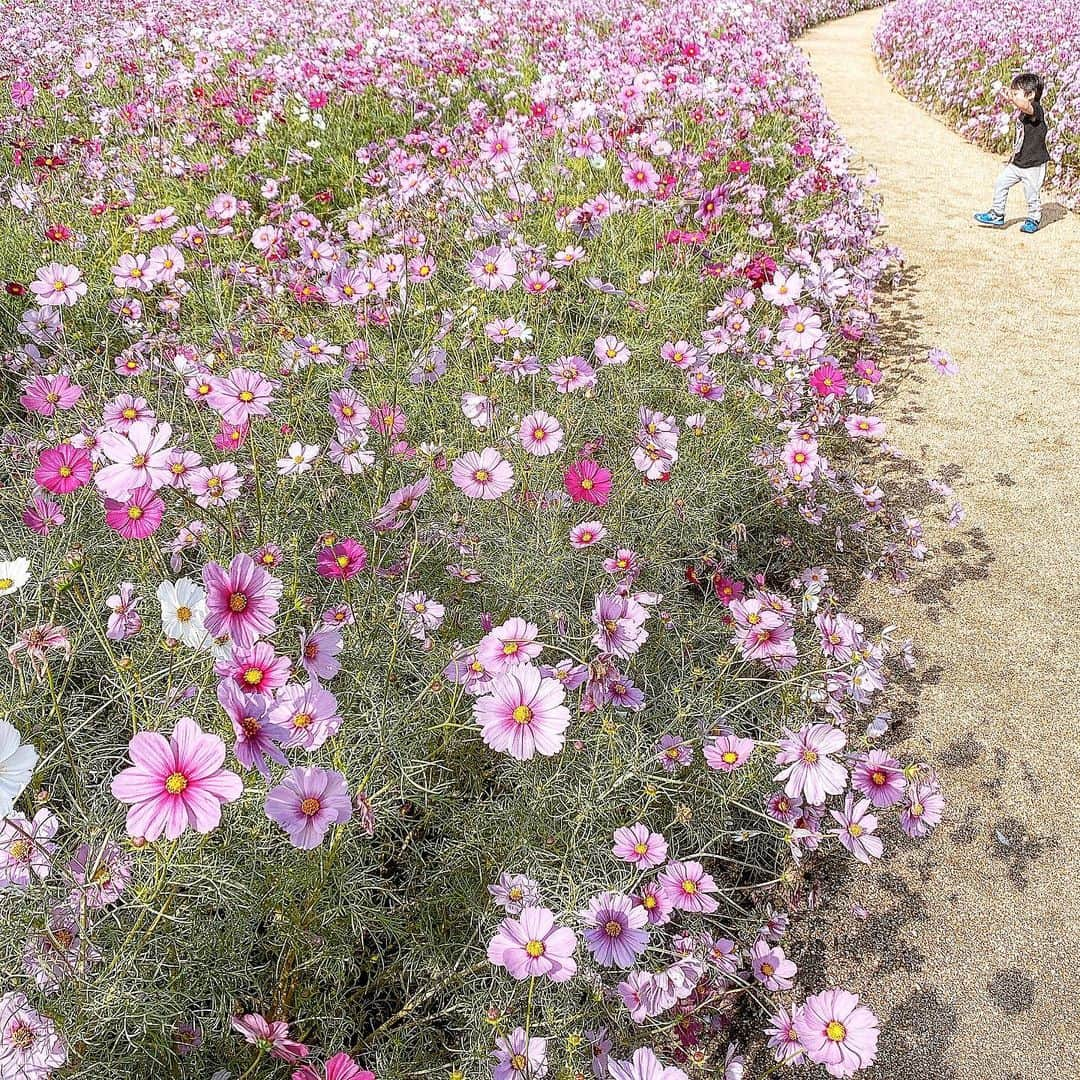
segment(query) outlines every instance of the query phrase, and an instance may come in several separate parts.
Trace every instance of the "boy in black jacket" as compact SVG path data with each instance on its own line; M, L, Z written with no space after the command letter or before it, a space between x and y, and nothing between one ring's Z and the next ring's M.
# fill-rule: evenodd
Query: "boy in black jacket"
M1028 217L1020 228L1023 233L1034 233L1038 230L1041 218L1040 189L1045 178L1047 162L1051 159L1046 146L1047 126L1041 99L1044 87L1042 79L1032 72L1016 75L1011 84L1011 99L1019 110L1013 156L1001 171L995 184L992 210L973 215L980 225L998 228L1004 227L1004 213L1009 190L1017 183L1022 184L1028 205Z

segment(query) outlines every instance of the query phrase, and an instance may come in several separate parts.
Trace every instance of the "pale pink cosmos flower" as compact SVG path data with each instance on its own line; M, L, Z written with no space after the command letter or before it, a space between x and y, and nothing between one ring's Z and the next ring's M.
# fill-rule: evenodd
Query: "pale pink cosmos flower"
M774 992L790 989L794 984L794 978L797 973L797 965L787 957L780 946L772 946L767 942L759 938L753 943L750 953L751 966L755 978L769 990Z
M42 807L35 814L32 820L14 812L0 821L0 890L9 887L28 889L35 879L43 880L49 876L52 866L51 857L56 847L54 837L59 828L59 820L53 812Z
M486 693L474 702L474 717L481 730L484 742L494 750L508 753L517 760L529 760L536 754L550 756L562 749L570 719L569 709L564 704L565 688L558 680L544 678L535 666L527 663L515 666L492 680Z
M791 798L803 796L809 804L822 804L828 795L839 794L844 790L847 780L847 769L828 755L840 751L846 745L846 734L829 723L816 723L803 727L795 734L786 730L776 757L776 763L785 766L773 779L786 781L784 791Z
M480 642L477 648L477 656L491 674L497 675L516 665L535 659L543 651L543 644L536 640L540 631L537 625L519 617L512 617L499 626L492 629Z
M878 1020L870 1009L861 1005L857 995L841 989L832 989L809 997L794 1019L794 1025L808 1060L824 1066L829 1076L841 1078L850 1076L873 1063L876 1057L879 1028Z
M257 372L238 367L231 370L227 376L213 379L211 391L205 400L227 423L239 425L249 422L252 418L270 414L275 383Z
M517 261L511 252L498 246L489 246L476 254L468 264L467 271L474 283L490 291L505 291L511 289L517 269Z
M868 812L870 808L870 800L864 798L855 803L852 794L848 791L842 811L830 810L832 816L841 827L831 831L845 848L858 860L868 864L872 858L879 858L883 850L883 843L880 838L872 834L878 825L876 816Z
M222 804L235 801L243 792L243 783L238 775L222 768L226 754L224 742L217 735L205 733L195 721L185 717L180 719L168 741L160 732L140 731L130 741L129 753L134 764L120 772L112 781L111 792L120 801L130 804L126 822L129 835L154 841L164 833L167 839L176 840L189 828L201 833L209 833L219 825Z
M638 822L632 826L619 828L614 831L612 854L618 858L630 863L639 869L645 869L663 863L667 857L668 845L662 834L652 832L644 823Z
M945 800L935 777L914 781L909 784L905 803L901 809L900 818L901 827L909 837L918 839L927 835L932 828L940 822L944 807Z
M546 908L529 906L522 909L519 918L505 918L488 946L487 955L492 965L505 967L512 977L519 980L531 977L545 977L554 982L566 982L576 973L577 965L573 956L577 943L576 934L569 928L556 926L553 913Z
M718 736L704 746L704 756L707 763L711 768L724 772L731 772L742 767L748 761L755 744L752 739L738 737L730 734Z
M81 273L77 267L54 262L37 270L37 279L29 284L30 291L35 295L40 306L71 306L89 290L86 282L81 279Z
M777 335L780 342L793 350L808 351L824 338L821 317L810 308L795 306L788 308L778 328Z
M0 1076L21 1080L46 1080L54 1071L63 1067L68 1060L68 1051L52 1019L33 1008L23 992L11 991L0 996Z
M586 521L571 527L569 534L569 541L572 547L582 549L595 545L605 539L607 535L606 527L599 521Z
M687 1074L676 1066L666 1066L661 1063L652 1049L647 1047L639 1047L629 1060L609 1060L607 1076L612 1080L689 1080Z
M454 461L451 470L451 480L468 497L489 500L497 499L513 487L514 479L513 468L496 449L488 447L479 452L469 451Z
M564 439L564 431L558 419L543 410L536 410L525 417L521 422L518 433L523 448L533 456L544 457L556 452L562 447Z
M138 254L134 255L126 253L121 255L116 266L111 269L114 285L118 288L131 288L141 292L148 293L154 288L155 280L152 267L148 267L148 257L144 254Z
M770 1026L764 1030L768 1037L768 1045L773 1051L774 1060L780 1063L793 1064L804 1058L804 1049L801 1044L795 1022L799 1010L794 1008L790 1014L786 1008L781 1006L770 1019Z
M298 767L290 770L282 782L270 790L266 798L265 809L267 816L285 829L292 844L302 850L309 850L321 844L331 825L348 823L353 813L352 801L345 778L340 772L313 767Z
M711 894L718 890L713 877L707 873L701 863L693 860L670 862L659 875L657 881L673 908L691 912L708 914L717 910L718 904Z
M844 419L845 427L849 435L853 438L877 439L883 437L885 433L885 425L879 418L857 414L850 414Z
M134 489L145 487L153 491L169 484L171 477L169 462L171 452L167 445L172 433L171 427L167 422L155 427L143 420L131 424L126 435L106 429L98 434L98 444L103 454L114 462L98 471L94 477L94 482L103 494L117 500L124 500Z
M84 393L84 389L81 385L73 384L65 374L38 375L27 383L19 400L22 405L29 410L45 417L52 417L57 410L70 410L77 403Z

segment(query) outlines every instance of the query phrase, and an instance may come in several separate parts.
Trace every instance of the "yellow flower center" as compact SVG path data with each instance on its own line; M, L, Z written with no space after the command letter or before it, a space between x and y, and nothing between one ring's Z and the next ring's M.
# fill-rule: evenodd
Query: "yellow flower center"
M681 887L682 891L687 895L694 895L698 890L697 884L693 881L688 879L682 882Z
M141 518L144 512L142 508L138 506L130 506L127 511L127 516L133 521Z
M848 828L849 833L851 836L856 838L863 834L864 829L859 823L851 823Z
M302 729L310 726L314 721L313 716L309 713L298 713L293 719L293 726Z
M619 922L615 920L610 920L605 923L604 930L605 934L610 938L616 938L620 936L623 928Z
M734 764L738 759L738 755L735 751L728 750L721 755L721 759L728 764Z
M302 800L300 807L301 813L309 817L318 813L321 808L321 804L319 799L313 797L309 797Z
M582 489L587 491L592 489L594 485L593 480L587 477L581 480L581 485Z
M637 842L639 843L635 844L633 849L636 854L640 855L644 855L648 851L648 847L646 843L642 842Z
M815 764L818 760L819 756L815 750L807 749L802 752L802 758L805 763L810 764Z
M61 465L58 471L60 476L66 478L72 476L72 469L66 465Z
M25 838L19 838L13 842L9 850L10 856L17 861L25 861L29 856L32 846L30 841Z
M234 613L238 613L243 612L246 608L249 600L244 592L234 592L229 595L228 606L229 610Z
M519 650L519 643L512 641L504 643L503 650L504 655L513 655Z
M510 1059L509 1063L514 1071L522 1072L526 1068L528 1063L525 1055L519 1053L513 1055Z
M134 408L128 407L123 410L121 415L124 419L133 420L137 418L137 412Z
M262 669L255 667L250 667L244 672L243 679L246 684L253 686L258 685L264 678L265 673Z
M475 480L479 482L485 482L489 479L490 475L487 469L477 469L473 475Z
M173 772L167 779L165 785L165 790L170 794L176 795L181 793L188 787L188 780L181 772Z
M532 720L534 714L530 707L526 705L519 705L513 710L512 717L514 722L522 725L527 724Z
M0 578L0 590L7 590L11 588L14 583L14 579L5 577L6 578Z
M830 1041L837 1042L842 1041L846 1035L846 1028L839 1021L833 1020L828 1023L825 1034Z
M775 969L773 965L767 962L763 962L760 969L762 974L766 976L771 976L775 973Z
M545 951L545 946L543 942L539 940L534 939L526 942L525 950L528 956L535 959L544 955Z
M254 398L254 394L248 390L243 390L238 394L239 400L246 402L251 402Z
M176 613L176 617L179 621L184 622L191 620L192 616L192 612L189 607L182 605L177 608Z
M24 1050L31 1048L35 1040L34 1030L29 1026L20 1023L9 1032L8 1038L11 1044L17 1049ZM62 283L57 284L62 288Z

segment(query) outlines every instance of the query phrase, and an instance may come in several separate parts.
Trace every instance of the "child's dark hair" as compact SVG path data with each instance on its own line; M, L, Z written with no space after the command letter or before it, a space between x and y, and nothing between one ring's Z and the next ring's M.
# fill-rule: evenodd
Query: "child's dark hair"
M1014 76L1011 84L1012 88L1019 88L1026 94L1033 94L1033 101L1037 102L1041 100L1044 88L1043 80L1039 75L1028 72Z

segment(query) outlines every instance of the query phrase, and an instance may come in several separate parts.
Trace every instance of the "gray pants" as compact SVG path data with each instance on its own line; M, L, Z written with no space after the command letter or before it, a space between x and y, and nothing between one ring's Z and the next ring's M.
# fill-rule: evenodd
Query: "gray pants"
M1046 174L1046 163L1035 167L1021 168L1008 163L1000 172L995 184L993 200L993 211L998 214L1004 216L1008 194L1011 188L1018 183L1022 184L1028 207L1028 216L1039 223L1041 216L1040 189Z

